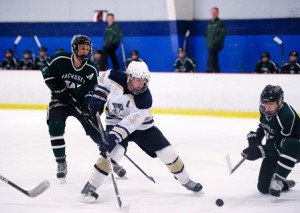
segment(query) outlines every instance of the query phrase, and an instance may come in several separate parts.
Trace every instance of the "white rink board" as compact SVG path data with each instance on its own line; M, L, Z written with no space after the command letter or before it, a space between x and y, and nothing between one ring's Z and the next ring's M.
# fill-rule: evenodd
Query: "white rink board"
M203 74L198 73L194 74L174 73L153 73L151 74L150 86L153 97L153 108L160 109L177 109L208 110L223 110L249 112L258 112L259 97L262 90L267 84L273 84L280 85L283 89L285 93L285 100L295 108L299 113L300 109L300 96L299 89L300 75L268 75L246 74ZM44 83L42 75L40 71L0 71L0 104L48 104L50 97L50 91Z

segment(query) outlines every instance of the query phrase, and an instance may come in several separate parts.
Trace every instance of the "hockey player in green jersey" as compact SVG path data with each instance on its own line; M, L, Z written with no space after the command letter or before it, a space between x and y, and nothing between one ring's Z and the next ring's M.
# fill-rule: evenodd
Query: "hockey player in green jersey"
M281 191L286 191L295 186L295 181L291 180L285 180L295 164L300 151L300 128L299 117L294 109L284 101L284 92L280 86L267 85L263 90L260 97L260 123L256 132L251 131L247 136L249 146L243 150L242 155L247 157L248 160L256 160L260 158L263 158L259 174L257 186L258 190L265 195L269 193L273 196L279 196ZM263 145L261 140L265 137L267 142Z
M93 63L89 59L92 47L92 43L88 36L82 35L75 35L72 40L72 53L61 52L52 57L48 65L41 70L46 84L51 91L51 100L49 104L47 120L52 148L57 164L57 177L63 184L66 180L67 168L65 149L66 147L64 137L67 116L74 116L80 121L87 135L91 137L94 142L98 144L101 140L100 134L92 127L88 120L91 119L88 109L88 104L93 90L97 83L98 71ZM72 105L76 105L84 112L81 116ZM124 176L126 171L123 169Z
M291 51L289 55L289 61L283 65L281 69L281 73L286 74L300 74L300 64L298 56L299 55L297 51Z

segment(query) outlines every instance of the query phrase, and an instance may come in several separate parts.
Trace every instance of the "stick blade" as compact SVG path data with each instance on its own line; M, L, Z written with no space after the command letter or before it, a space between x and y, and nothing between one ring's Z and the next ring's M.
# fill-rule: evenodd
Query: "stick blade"
M185 37L189 37L190 33L189 29L188 31L187 29L185 36Z
M232 174L232 165L231 161L230 156L228 153L225 158L226 158L227 167L230 175Z
M280 45L282 45L283 41L278 37L276 35L273 39L274 41Z
M122 204L120 208L121 211L124 212L129 212L130 208L130 203L126 204Z
M39 195L45 191L50 187L50 185L49 181L45 180L43 181L37 186L33 189L29 191L28 192L28 196L33 198L34 197L35 197Z
M38 37L36 36L38 35L34 35L34 39L38 47L41 48L42 47Z
M18 35L14 42L14 45L18 45L18 44L22 38L22 36L20 35Z
M150 180L154 183L156 183L153 177L149 177Z

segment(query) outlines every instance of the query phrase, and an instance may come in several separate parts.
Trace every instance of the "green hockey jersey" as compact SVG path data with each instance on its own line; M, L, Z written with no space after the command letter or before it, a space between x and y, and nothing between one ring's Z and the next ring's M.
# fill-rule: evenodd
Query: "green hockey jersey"
M52 93L58 93L65 90L75 98L80 105L87 105L92 94L95 84L97 86L98 72L94 63L89 60L85 62L81 68L76 68L73 61L74 53L61 52L53 56L48 64L42 71L43 76L46 84L50 89Z
M281 150L284 139L289 137L294 138L300 139L300 130L299 117L295 110L291 106L284 102L282 107L277 115L272 117L268 117L261 113L259 128L257 130L258 133L265 135L266 139L266 146L268 149L267 151L269 155L274 155L278 154Z

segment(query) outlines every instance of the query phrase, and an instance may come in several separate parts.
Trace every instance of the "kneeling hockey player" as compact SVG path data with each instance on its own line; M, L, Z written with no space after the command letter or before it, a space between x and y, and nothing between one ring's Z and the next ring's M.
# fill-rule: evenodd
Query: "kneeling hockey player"
M300 144L299 140L300 136L300 129L299 118L295 110L289 105L283 101L284 97L284 92L280 86L267 85L263 90L260 97L260 123L256 132L251 131L247 136L249 145L248 148L244 149L242 153L243 156L247 155L247 160L256 160L263 157L258 179L257 187L260 192L264 194L270 193L273 196L280 196L280 191L286 191L295 186L295 181L291 180L286 180L286 178L291 171L297 161L297 157L300 152ZM262 145L262 139L266 136L266 141L265 145Z

